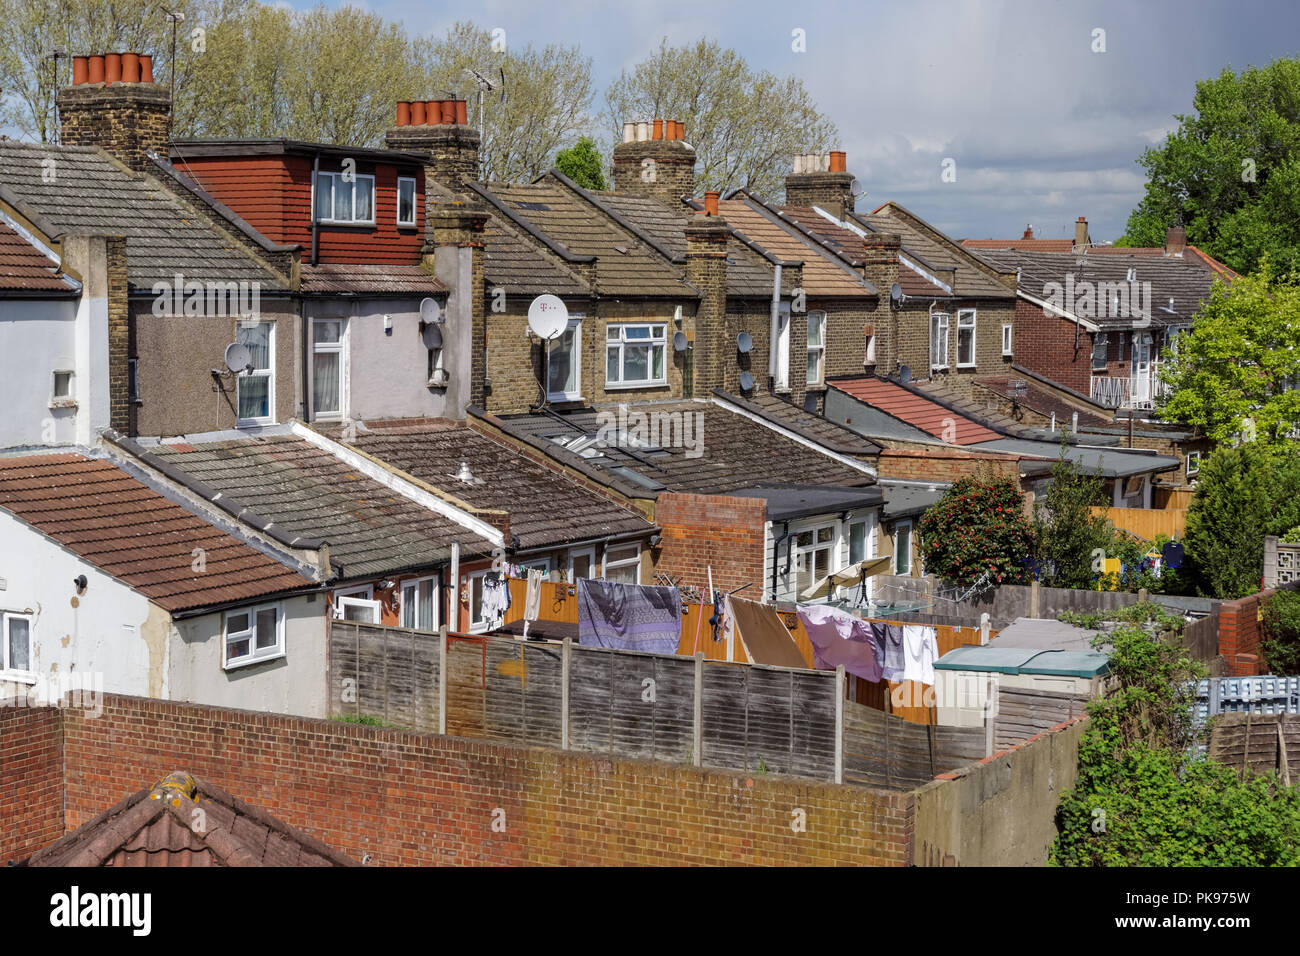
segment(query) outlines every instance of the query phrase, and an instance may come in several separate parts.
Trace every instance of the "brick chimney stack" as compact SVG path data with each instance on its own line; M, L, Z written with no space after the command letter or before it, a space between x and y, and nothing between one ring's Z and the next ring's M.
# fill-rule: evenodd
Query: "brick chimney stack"
M1034 235L1031 223L1026 228L1021 238L1025 240L1030 240L1034 239Z
M657 199L685 217L691 213L680 201L694 195L695 150L684 138L684 125L681 121L656 119L652 122L629 122L624 124L623 141L615 146L613 152L613 173L614 185L617 192Z
M738 383L738 369L729 377L726 357L735 346L729 335L726 311L728 224L717 213L717 193L707 193L705 203L705 215L695 215L685 226L686 250L686 280L700 291L700 299L695 318L695 335L693 355L693 387L695 395L706 395L712 388L734 386L726 380L733 377Z
M166 158L171 112L171 99L167 89L153 81L152 57L131 52L73 58L73 84L59 92L56 100L61 124L61 142L66 145L97 146L107 151L133 170L144 171L151 165L147 157L150 151Z
M1081 216L1077 219L1075 226L1075 235L1073 249L1074 253L1080 253L1086 251L1091 245L1087 221L1085 217Z
M839 219L843 219L847 213L853 210L855 202L853 194L855 179L847 170L846 152L833 151L825 154L804 154L795 156L792 173L785 179L786 195L786 204L793 206L817 206Z
M385 132L385 142L389 149L427 153L425 164L426 178L456 192L463 192L465 183L480 179L479 154L481 137L478 130L468 124L468 109L466 101L460 100L403 101L397 104L395 126Z
M1186 229L1182 226L1172 226L1167 231L1165 250L1165 257L1181 257L1187 244L1186 237Z
M891 297L892 286L899 281L901 238L898 233L869 233L864 237L863 276L877 288L878 303L874 311L871 333L874 337L875 368L891 373L895 366L899 323Z

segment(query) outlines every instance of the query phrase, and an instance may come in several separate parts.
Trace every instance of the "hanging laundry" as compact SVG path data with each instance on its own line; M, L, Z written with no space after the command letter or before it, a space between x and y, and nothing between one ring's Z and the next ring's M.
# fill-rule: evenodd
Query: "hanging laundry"
M523 614L524 621L523 636L527 640L529 623L537 620L540 612L541 592L541 586L544 574L540 569L534 568L527 571L527 581Z
M483 575L480 614L490 631L500 628L511 603L508 581L503 575L490 571Z
M905 679L904 674L906 659L904 645L903 626L896 624L885 624L884 629L884 657L882 663L882 675L885 680L897 682Z
M874 639L871 624L830 604L798 605L797 612L813 646L815 666L819 669L833 669L842 663L847 672L870 682L880 681L882 677L881 649Z
M902 679L932 685L934 684L934 664L937 658L937 631L932 627L905 624L902 628L905 659Z
M751 662L761 664L806 668L808 664L773 606L728 595L725 599L727 606L726 617L731 623L732 629L741 642Z
M580 577L576 583L576 596L578 608L579 642L583 645L671 654L676 653L681 637L681 599L679 588L624 584Z

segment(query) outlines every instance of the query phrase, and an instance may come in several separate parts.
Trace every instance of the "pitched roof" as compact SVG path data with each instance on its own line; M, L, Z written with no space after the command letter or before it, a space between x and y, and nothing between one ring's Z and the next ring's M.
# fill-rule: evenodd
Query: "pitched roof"
M960 242L964 247L976 250L1010 250L1028 252L1074 252L1074 241L1070 239L1021 239L965 239ZM1094 244L1089 246L1083 251L1083 255L1138 255L1152 257L1168 257L1164 247L1126 247ZM1194 258L1228 280L1239 276L1236 272L1194 245L1186 244L1184 258Z
M425 419L357 422L356 433L347 443L467 502L473 507L508 512L510 533L518 537L521 549L532 549L601 537L640 532L648 534L654 527L638 513L538 463L525 458L516 451L457 422ZM454 477L463 461L482 484L468 484ZM339 429L322 429L333 435Z
M384 264L319 264L315 266L305 263L301 267L301 290L303 294L354 294L412 296L428 296L447 293L447 286L418 265Z
M751 197L741 194L740 198L720 200L719 213L732 229L771 254L787 262L803 262L801 285L810 296L876 296L876 290L863 276L816 241L801 234Z
M949 285L957 297L982 297L1009 298L1014 296L1013 289L980 269L980 258L965 251L956 241L944 236L945 241L935 237L944 235L927 222L896 203L889 202L883 204L870 214L851 213L849 220L876 231L898 233L906 249L921 257L930 268L943 271L956 270Z
M640 497L654 497L661 491L724 494L740 489L791 484L860 486L873 483L872 476L783 435L765 425L707 400L685 400L639 404L627 407L625 418L619 409L584 409L552 415L526 414L503 416L496 420L514 436L529 442L561 461L584 466L588 473ZM609 441L610 434L620 434L620 441Z
M998 410L998 403L986 393L976 393L956 388L948 376L937 376L927 380L913 380L899 387L904 390L928 399L981 425L1006 435L1035 439L1050 437L1050 426L1027 425Z
M992 377L978 377L973 380L975 384L991 391L1005 399L1011 400L1041 415L1050 417L1055 414L1057 421L1063 423L1073 422L1073 416L1077 413L1079 427L1113 424L1113 418L1099 408L1095 411L1070 403L1049 388L1024 375Z
M988 239L979 240L973 239L965 239L960 242L965 247L974 249L1035 251L1044 252L1072 252L1074 248L1074 239L1048 239L1036 238L1026 239L1022 238L1010 240Z
M127 240L129 284L138 290L149 289L156 282L172 283L176 274L183 274L186 280L259 282L263 294L287 289L282 279L255 259L234 240L166 191L156 178L130 172L93 147L36 145L0 140L0 184L8 187L24 205L53 225L71 231L92 231L124 235ZM56 176L50 182L45 160L54 159Z
M169 611L217 605L310 586L312 581L247 543L221 531L128 475L110 462L73 454L0 458L0 506L45 535ZM193 567L195 548L205 552L204 571L196 572Z
M1189 244L1184 247L1184 252L1192 255L1168 256L1164 247L1128 247L1106 246L1090 246L1086 253L1108 255L1106 254L1135 255L1151 257L1192 259L1208 267L1216 273L1229 280L1237 278L1239 274L1194 245Z
M58 271L58 263L5 223L0 220L0 291L30 292L76 296L80 290L80 283L69 276Z
M873 456L879 454L881 447L863 436L815 412L810 412L777 395L758 391L751 399L737 396L716 388L713 393L725 401L812 441L831 451L852 456Z
M836 380L827 383L859 400L882 410L907 423L954 445L969 445L1003 437L995 432L934 402L908 391L897 384L873 377L862 377L854 379Z
M698 292L682 280L680 271L633 234L624 230L590 204L578 193L552 177L545 177L531 184L485 183L483 189L506 209L513 218L527 223L554 243L574 254L594 257L596 290L604 294L665 297L698 297Z
M24 865L43 867L71 867L352 866L361 865L313 837L282 822L263 809L243 801L205 780L179 772L167 775L153 787L141 790L31 856Z
M439 564L447 560L454 540L470 552L491 553L491 544L468 529L360 473L328 451L291 434L272 434L215 440L188 437L183 444L164 441L148 448L160 459L218 491L240 500L250 511L289 531L329 542L332 562L348 577L375 575Z

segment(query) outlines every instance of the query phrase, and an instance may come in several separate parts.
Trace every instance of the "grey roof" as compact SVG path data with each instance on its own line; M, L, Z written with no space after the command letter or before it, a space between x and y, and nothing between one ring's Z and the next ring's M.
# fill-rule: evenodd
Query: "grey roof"
M861 508L878 507L882 502L881 488L875 486L860 489L820 486L796 485L779 487L762 487L737 490L729 493L736 497L764 498L767 503L767 518L771 521L792 520L808 516L835 513Z
M186 280L259 282L262 293L287 291L284 281L250 254L236 241L169 193L159 179L131 172L92 147L35 145L4 141L0 143L0 183L10 189L22 203L52 225L73 232L91 232L125 235L127 242L129 284L135 291L147 291L156 282L172 283L179 272ZM46 183L45 159L54 159L55 180Z
M1099 631L1074 626L1055 619L1040 619L1020 617L1000 631L989 642L989 646L1004 648L1022 648L1044 650L1060 650L1090 652L1094 650L1091 640Z
M929 445L943 445L936 437L878 408L856 398L839 389L831 388L826 394L827 415L835 414L837 423L843 417L843 427L868 438L883 441L902 441L922 443Z
M921 514L936 503L951 485L944 483L927 484L897 481L885 478L879 481L884 503L881 512L883 518L890 520L912 516Z
M1076 290L1082 282L1127 284L1128 269L1135 269L1139 288L1150 282L1151 299L1149 303L1151 327L1184 326L1191 324L1202 303L1208 301L1215 274L1206 263L1197 257L1159 257L1112 252L1102 255L1032 252L1012 250L981 250L979 256L992 264L1009 271L1020 270L1020 289L1037 298L1050 297L1045 287L1053 281L1065 288L1067 274L1072 276ZM1103 328L1127 328L1133 325L1133 318L1127 316L1107 316L1098 318L1094 316L1081 316ZM1106 305L1097 301L1096 310L1102 310Z
M960 297L1012 298L1015 294L1011 288L984 272L978 264L980 258L957 245L956 248L934 238L921 224L924 220L895 203L886 203L880 209L890 211L866 214L850 213L849 220L874 232L897 233L901 238L904 256L911 252L923 258L924 263L917 263L942 271L957 269L951 284L954 294ZM935 233L940 231L929 226Z
M1082 470L1090 474L1100 469L1102 477L1116 478L1175 469L1181 464L1178 458L1145 453L1138 449L1113 449L1067 445L1065 451L1067 459L1078 464ZM1051 459L1060 458L1061 448L1059 443L1009 438L966 446L974 450L1001 451L1026 456L1034 456Z
M471 531L364 476L333 455L291 434L273 434L214 441L198 436L193 442L183 439L163 441L150 448L159 458L195 479L242 502L250 511L288 530L329 542L332 560L350 578L442 564L449 558L452 543L459 540L463 553L490 554L493 545Z
M719 388L712 391L719 398L816 443L831 451L852 456L876 456L881 451L880 447L852 430L817 413L807 411L780 396L761 391L748 399L728 393Z

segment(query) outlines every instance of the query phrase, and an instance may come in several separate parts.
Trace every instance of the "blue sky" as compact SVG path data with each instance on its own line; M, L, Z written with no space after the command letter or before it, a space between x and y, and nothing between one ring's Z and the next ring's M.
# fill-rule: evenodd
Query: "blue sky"
M1196 80L1300 53L1300 3L1241 0L1153 0L1088 3L1053 0L899 0L858 3L680 0L634 0L626 2L484 0L430 4L421 0L354 0L351 5L374 11L420 34L440 34L457 19L505 29L509 45L577 44L592 58L600 108L605 84L653 50L663 36L680 45L706 36L739 51L753 66L800 77L821 109L835 120L866 210L888 199L901 203L958 238L1019 236L1028 222L1042 238L1073 236L1073 220L1087 215L1094 239L1117 239L1142 192L1143 170L1134 160L1175 126L1174 113L1189 113ZM807 53L791 52L791 30L806 31ZM956 182L940 181L945 158L955 160ZM1105 53L1092 52L1094 29L1105 29Z

